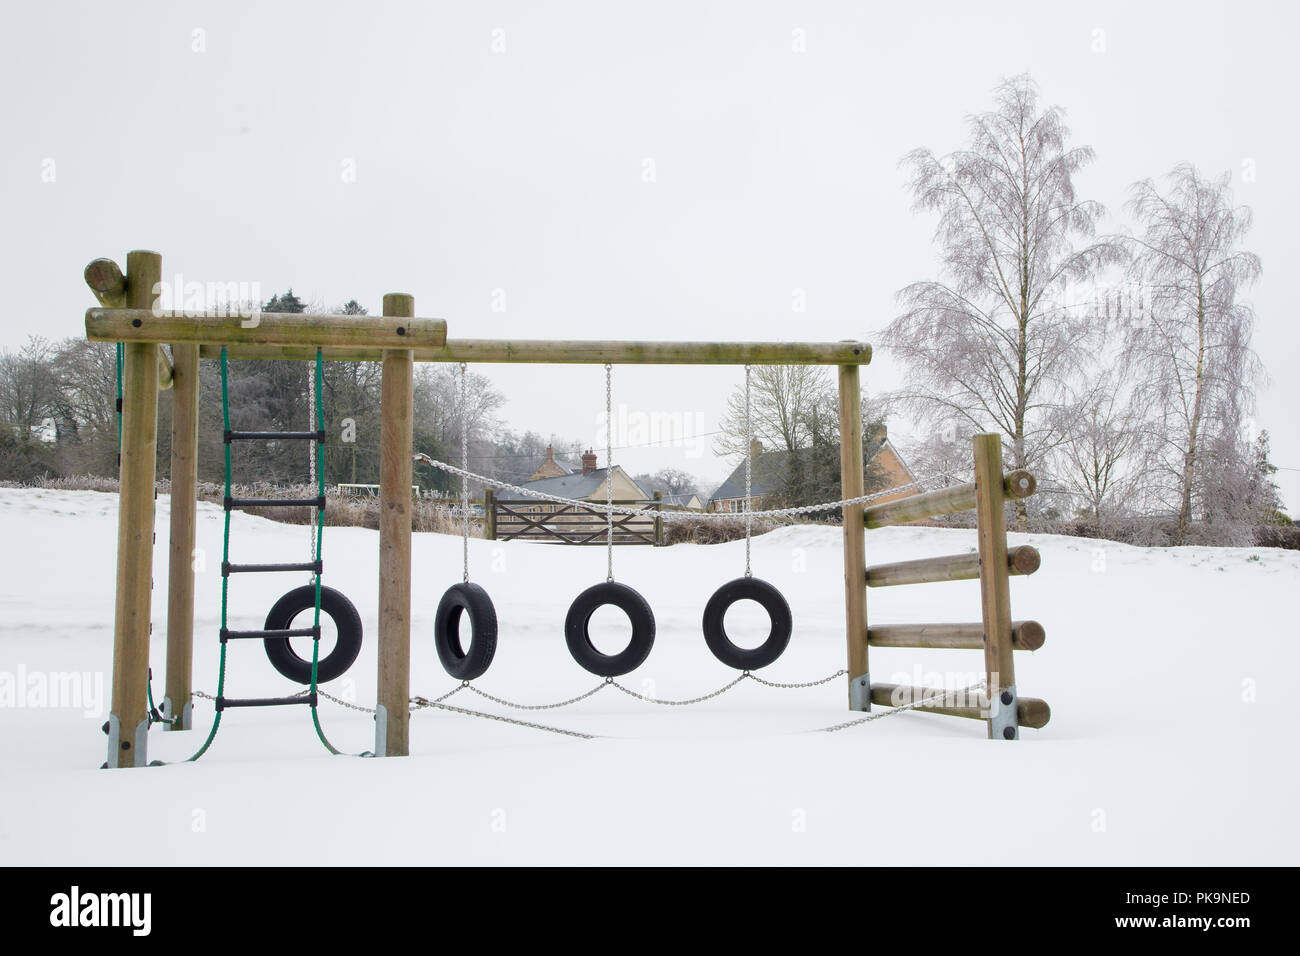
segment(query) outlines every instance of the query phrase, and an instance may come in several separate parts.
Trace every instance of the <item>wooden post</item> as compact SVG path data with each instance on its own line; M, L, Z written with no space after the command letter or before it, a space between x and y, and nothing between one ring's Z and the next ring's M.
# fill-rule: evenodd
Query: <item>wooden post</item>
M413 355L410 349L384 349L382 363L381 410L381 453L378 668L376 756L404 756L409 754L410 642L413 449ZM383 316L407 318L415 316L413 296L393 292L383 297Z
M495 499L494 489L485 488L484 493L484 537L488 540L496 540Z
M157 344L128 342L124 348L122 429L112 689L107 767L138 767L147 765L147 685L148 681L155 495L158 385ZM129 306L144 309L152 307L155 284L161 281L161 256L149 251L131 251L127 260L126 293Z
M170 471L171 482L167 620L167 644L164 713L173 720L163 728L174 731L191 729L194 602L195 585L194 576L195 523L198 464L199 357L197 345L173 345L173 400Z
M996 709L1004 703L1000 698L1005 693L1014 694L1013 648L1004 500L1005 494L1001 460L1001 436L997 434L980 434L973 437L974 466L977 504L976 509L986 676L990 707ZM1012 726L1003 728L1008 740L1016 738L1014 721ZM989 736L994 737L994 720L989 721ZM1004 702L1013 703L1014 697Z
M662 516L663 502L663 491L655 491L652 496L656 502L655 508L656 514L654 525L654 542L655 546L662 546L664 543L664 524Z
M871 703L868 657L866 591L865 526L863 516L863 505L844 506L842 533L843 540L846 632L850 709L868 711ZM865 466L863 448L859 365L840 365L838 378L841 454L841 497L847 499L863 495Z

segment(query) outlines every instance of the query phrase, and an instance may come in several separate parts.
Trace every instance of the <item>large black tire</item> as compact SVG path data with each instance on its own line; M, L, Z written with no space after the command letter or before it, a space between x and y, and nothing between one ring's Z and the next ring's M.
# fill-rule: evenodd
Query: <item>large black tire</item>
M435 623L435 647L441 662L448 674L454 678L467 681L476 679L486 672L493 660L497 643L498 625L493 603L485 590L479 585L466 582L453 585L444 594L437 609ZM459 634L459 626L462 614L468 614L472 632L469 649L463 648Z
M781 593L769 583L752 577L732 580L718 589L706 604L703 615L703 631L709 650L723 663L740 670L754 670L769 665L779 658L788 645L792 630L792 616L788 603ZM724 620L726 612L731 605L742 599L752 599L765 609L771 622L770 634L760 646L750 649L742 648L732 642L725 631Z
M643 663L652 649L655 636L655 621L650 606L638 592L622 583L606 582L587 589L578 596L569 609L565 623L565 639L571 654L576 662L589 672L606 677L615 677L631 672ZM607 655L596 649L590 640L589 625L593 612L605 605L615 605L627 614L632 625L632 634L628 647L616 655Z
M325 683L343 675L355 661L361 649L363 634L362 620L354 605L338 590L321 586L321 613L332 618L338 635L334 648L317 663L317 683ZM275 669L288 679L306 685L311 684L311 661L297 654L288 638L265 638L264 645L268 658ZM281 597L268 613L264 627L268 630L288 630L295 616L315 607L315 586L310 584L293 589Z

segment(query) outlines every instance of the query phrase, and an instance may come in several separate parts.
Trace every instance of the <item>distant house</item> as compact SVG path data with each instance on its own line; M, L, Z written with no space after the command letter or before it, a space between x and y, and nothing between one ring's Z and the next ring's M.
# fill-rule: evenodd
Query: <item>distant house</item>
M582 471L571 473L554 461L552 449L548 448L547 458L530 479L523 483L523 487L559 497L605 503L607 482L612 482L612 498L616 501L649 503L651 496L618 465L608 468L597 468L597 455L589 449L582 456ZM548 513L562 506L537 499L527 510L534 513Z
M886 429L882 425L872 436L864 449L866 460L875 463L881 470L886 480L882 493L898 487L897 494L884 494L876 501L885 502L915 494L917 489L909 487L916 479L898 452L888 440ZM762 443L755 439L751 446L752 465L750 511L764 510L764 500L770 496L779 493L789 472L789 461L792 453L784 450L764 451ZM743 460L710 498L707 509L711 512L730 512L739 513L745 510L745 464Z
M665 494L663 496L663 505L676 509L700 511L705 511L705 503L698 494Z

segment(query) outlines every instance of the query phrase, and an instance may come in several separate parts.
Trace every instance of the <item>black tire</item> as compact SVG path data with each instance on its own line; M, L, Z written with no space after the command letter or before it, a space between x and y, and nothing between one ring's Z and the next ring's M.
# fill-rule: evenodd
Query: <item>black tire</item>
M653 647L655 635L655 620L650 606L638 592L622 583L606 582L588 588L575 599L568 612L565 623L565 638L570 652L576 662L589 672L605 677L621 676L634 670L644 662ZM628 647L616 655L607 655L596 649L590 640L589 627L590 619L596 610L605 605L614 605L626 613L632 625L632 634Z
M325 683L343 675L355 661L361 649L363 634L362 620L354 605L338 590L321 586L321 612L333 620L338 635L334 648L317 663L317 684ZM298 655L288 638L265 638L264 643L267 656L274 668L288 679L307 686L311 684L311 661ZM264 627L268 630L289 630L295 616L315 607L315 586L310 584L293 589L281 597L268 613Z
M453 585L443 595L436 612L434 643L440 660L448 674L454 678L467 681L476 679L486 672L493 660L496 648L498 627L493 603L485 590L479 585L467 582ZM461 615L468 613L472 634L469 649L462 648L459 632Z
M724 664L740 670L756 670L777 661L788 645L792 630L792 615L787 601L773 585L755 578L739 578L726 583L715 592L707 603L703 615L703 632L710 651ZM732 642L726 633L724 625L725 614L732 604L743 599L753 600L765 609L771 622L770 634L760 646L750 649L742 648Z

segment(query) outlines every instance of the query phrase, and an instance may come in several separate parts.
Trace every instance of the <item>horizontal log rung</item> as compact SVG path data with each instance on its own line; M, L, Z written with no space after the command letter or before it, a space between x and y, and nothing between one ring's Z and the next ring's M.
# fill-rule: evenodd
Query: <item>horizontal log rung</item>
M866 583L868 587L879 587L947 581L978 579L980 575L980 555L976 552L949 555L876 565L867 568ZM1014 576L1032 574L1040 567L1041 557L1036 548L1026 545L1007 549L1008 574Z
M943 699L913 709L925 712L981 720L989 719L987 705L981 692L974 692L964 695L959 691L948 691ZM871 688L871 703L886 707L896 707L944 693L941 689L923 688L885 683L872 683ZM1021 696L1017 701L1018 726L1039 729L1050 721L1050 707L1044 700Z
M972 649L984 649L984 634L982 622L970 623L933 623L874 625L868 627L868 645L878 647ZM1045 643L1045 631L1040 623L1031 620L1012 622L1012 641L1014 650L1037 650Z
M974 509L976 505L976 490L974 481L933 491L916 494L900 499L866 507L863 513L864 525L870 529L927 519ZM1028 497L1036 492L1036 479L1028 470L1015 470L1003 476L1003 492L1008 499L1020 499Z

